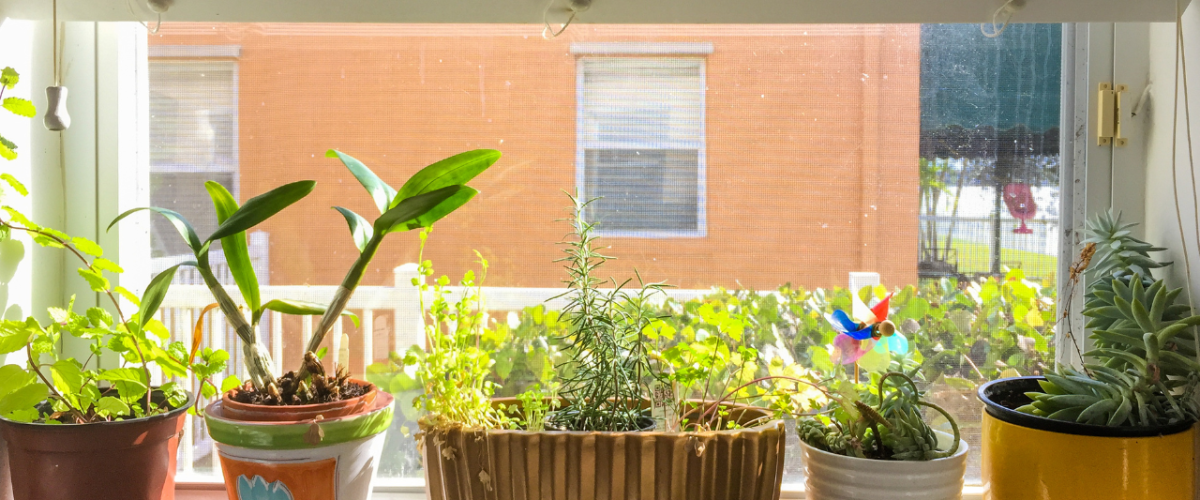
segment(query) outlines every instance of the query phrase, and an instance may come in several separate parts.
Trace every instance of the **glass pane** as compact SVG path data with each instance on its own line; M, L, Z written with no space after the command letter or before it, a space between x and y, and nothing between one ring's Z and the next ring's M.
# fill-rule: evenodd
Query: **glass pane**
M357 254L343 218L329 207L345 206L371 219L379 212L358 183L325 150L334 148L359 158L394 187L425 165L467 149L494 148L505 153L499 163L472 183L482 194L436 227L422 255L451 282L479 267L475 250L490 263L483 290L488 305L484 345L494 352L492 371L501 395L513 395L546 378L563 359L561 301L544 302L562 291L561 242L571 204L566 193L601 199L588 207L584 218L598 224L603 252L614 257L599 273L620 282L635 276L672 285L665 299L646 306L665 318L652 344L659 349L714 336L729 348L754 347L753 363L715 367L712 377L683 389L700 398L783 366L820 376L854 373L829 355L834 332L822 316L850 306L852 292L880 298L893 291L890 316L906 333L930 397L956 414L973 451L967 482L978 482L979 415L974 389L981 382L1007 374L1036 374L1052 364L1058 248L1061 26L1012 24L1000 39L982 37L978 25L575 25L555 39L543 39L540 25L167 24L151 38L153 202L188 215L203 235L215 227L202 181L216 179L243 201L280 184L308 178L319 181L314 194L253 230L250 250L266 294L304 291L295 285L337 285ZM365 325L341 324L351 343L351 371L369 375L398 396L400 412L388 436L381 477L422 478L415 443L401 431L418 428L410 402L421 389L389 361L423 339L417 295L410 283L421 255L418 236L411 232L388 237L350 305ZM311 324L297 318L270 318L259 329L285 370L296 368ZM179 467L202 474L212 470L211 443L197 422ZM186 257L170 225L154 226L155 257L163 264ZM163 313L176 332L190 332L190 321L207 302ZM798 488L803 469L792 433L786 483ZM205 339L234 346L231 333L217 329Z

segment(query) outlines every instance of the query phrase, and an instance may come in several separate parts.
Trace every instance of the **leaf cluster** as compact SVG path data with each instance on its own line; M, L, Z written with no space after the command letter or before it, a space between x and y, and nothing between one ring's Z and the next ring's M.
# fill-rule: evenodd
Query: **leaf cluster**
M0 355L25 350L27 359L24 365L6 365L0 368L0 417L22 422L65 423L84 423L150 416L183 406L190 397L182 385L173 381L151 388L151 367L155 368L165 380L185 378L190 372L201 381L201 393L211 398L217 390L209 378L224 370L228 354L220 350L189 348L181 342L172 342L170 331L154 316L167 292L177 267L169 268L153 278L140 298L121 286L114 286L110 279L123 272L119 265L103 257L104 251L96 242L36 224L12 207L3 206L4 217L0 222L5 239L15 231L28 233L34 242L44 247L62 249L80 260L82 266L76 271L93 291L109 299L113 310L96 307L89 308L81 314L74 311L74 299L64 308L48 308L49 322L44 324L32 316L23 321L0 320ZM89 346L90 356L83 361L62 357L56 347L65 336L81 339ZM119 364L115 367L99 367L99 359L113 354ZM122 308L122 299L139 309L127 317ZM14 180L9 180L21 192L28 192Z
M878 386L873 388L861 386L846 380L834 384L829 403L818 414L802 416L797 422L797 431L801 439L810 446L833 453L852 457L889 460L930 460L948 457L957 452L961 437L957 422L948 412L934 404L923 400L923 395L909 374L890 372L878 378ZM939 449L939 439L923 416L922 408L932 409L948 420L953 430L953 443L948 449Z
M13 89L19 81L19 73L11 67L5 67L0 72L0 107L15 115L27 118L33 118L36 114L36 108L32 102L26 99L14 96L4 97L5 91ZM0 157L9 160L14 160L18 157L16 144L0 135Z

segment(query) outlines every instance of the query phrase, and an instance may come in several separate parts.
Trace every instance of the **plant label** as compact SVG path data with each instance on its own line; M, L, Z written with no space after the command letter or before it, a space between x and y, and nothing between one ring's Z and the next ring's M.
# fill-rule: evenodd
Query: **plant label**
M679 432L679 423L677 401L673 385L674 384L662 382L654 382L651 389L652 416L656 423L656 428L661 431L670 432Z

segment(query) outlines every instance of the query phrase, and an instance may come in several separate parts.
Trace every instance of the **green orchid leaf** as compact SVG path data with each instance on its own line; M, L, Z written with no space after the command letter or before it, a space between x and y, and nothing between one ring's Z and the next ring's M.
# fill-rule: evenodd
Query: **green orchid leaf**
M435 191L447 187L465 184L495 163L502 156L499 151L487 149L479 149L458 154L432 164L413 175L401 188L396 199L402 201L411 197ZM392 205L397 205L400 201L395 201Z
M454 197L460 192L466 189L472 189L465 186L455 185L405 199L379 217L374 224L374 232L378 235L395 231L407 230L407 224L431 212L445 201Z
M172 223L190 249L192 249L195 254L199 255L205 248L191 224L180 214L172 210L154 207L140 207L126 211L115 218L110 224L106 230L110 230L121 220L137 212L144 210L149 210L165 217Z
M196 262L185 262L171 267L161 272L152 279L140 300L141 306L139 313L139 327L145 327L146 323L151 320L167 294L168 290L178 268L185 265L196 266Z
M283 185L268 192L251 198L235 212L226 219L206 241L210 242L222 239L228 236L246 231L268 219L312 192L316 185L315 181L307 180Z
M291 315L308 315L319 316L324 314L328 306L326 305L312 302L282 299L274 299L263 305L263 310L270 310ZM342 316L349 316L356 327L360 324L357 316L347 311L343 311Z
M221 239L222 248L231 273L247 305L252 312L260 309L260 287L254 271L248 250L246 233L242 231ZM213 202L216 211L218 223L223 223L239 209L238 203L224 186L214 181L207 181L205 186Z
M356 247L359 249L360 253L365 249L368 242L373 236L373 229L370 222L356 213L346 208L334 206L333 208L343 215L346 220L352 234Z
M26 99L15 97L8 97L3 100L2 107L16 115L28 118L32 118L36 116L36 108L32 102Z
M346 154L331 149L326 152L326 157L339 158L343 163L370 194L378 209L383 213L391 206L397 194L395 190L383 181L372 171L360 161Z
M478 191L470 187L465 186L454 195L440 203L415 219L401 225L398 231L404 231L431 226L432 224L445 217L467 203L477 195Z

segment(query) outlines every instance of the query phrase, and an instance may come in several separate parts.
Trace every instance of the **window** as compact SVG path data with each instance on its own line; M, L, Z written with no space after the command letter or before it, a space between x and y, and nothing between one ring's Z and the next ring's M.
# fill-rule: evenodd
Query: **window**
M210 234L218 225L211 208L211 201L204 187L204 181L212 180L220 183L237 196L238 190L238 103L237 64L232 61L221 61L151 57L149 65L151 118L150 122L151 150L151 203L155 206L172 209L184 215L193 223L200 234ZM167 220L158 218L152 221L153 256L159 258L191 254ZM169 51L160 49L155 55L184 53L179 50Z
M1051 237L1058 212L1058 131L1062 32L1058 25L1012 25L1001 39L985 39L976 25L583 25L547 41L536 25L203 23L168 23L150 39L151 59L153 204L180 209L197 225L212 213L202 181L216 178L243 200L286 182L316 179L314 194L260 226L264 294L314 301L339 282L357 251L334 204L372 215L374 208L361 188L325 150L335 148L355 156L391 183L430 163L474 147L500 149L505 157L472 184L481 195L436 227L424 256L453 281L475 266L475 249L491 263L485 285L500 395L516 395L562 358L546 324L564 275L559 259L569 193L597 199L585 216L600 225L604 252L617 258L602 269L603 278L641 276L673 285L667 310L680 332L709 335L722 325L743 325L745 344L758 349L762 371L773 361L832 372L827 347L832 336L819 314L849 304L849 283L901 290L895 316L919 319L923 327L912 343L928 363L925 382L938 403L957 414L974 454L967 483L978 481L979 407L972 391L980 381L1007 373L1032 374L1053 363L1056 267L1060 241ZM343 322L356 376L421 339L410 264L419 259L415 233L388 238L350 304L363 326ZM396 378L398 412L379 470L385 481L419 481L422 475L415 444L401 429L416 429L412 386ZM274 317L260 332L285 370L295 368L311 321ZM164 321L185 338L205 292L178 286L164 304ZM202 428L192 425L180 467L199 474L212 471L211 447ZM791 489L803 481L798 445L791 449L786 480ZM159 258L186 253L163 244ZM1017 288L1026 303L1015 304L1007 288ZM176 241L168 226L154 237Z
M702 58L585 56L578 61L579 107L578 111L579 179L585 200L595 200L588 208L586 219L599 223L600 234L618 236L703 236L705 231L704 202L705 62Z

